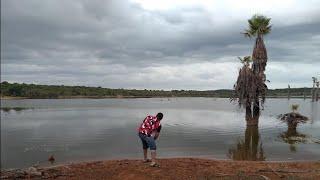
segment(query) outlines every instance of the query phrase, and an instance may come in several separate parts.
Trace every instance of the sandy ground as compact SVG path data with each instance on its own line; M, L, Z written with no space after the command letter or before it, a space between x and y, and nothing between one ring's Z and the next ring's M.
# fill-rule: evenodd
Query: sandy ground
M1 175L1 179L23 178L40 179L111 179L128 180L171 179L195 179L199 180L218 179L260 179L264 180L271 179L320 179L320 161L306 162L261 162L216 160L212 160L193 158L173 158L171 159L159 159L158 161L161 167L150 167L148 163L144 163L140 160L116 160L104 161L86 162L43 168L37 168L22 170L2 170Z

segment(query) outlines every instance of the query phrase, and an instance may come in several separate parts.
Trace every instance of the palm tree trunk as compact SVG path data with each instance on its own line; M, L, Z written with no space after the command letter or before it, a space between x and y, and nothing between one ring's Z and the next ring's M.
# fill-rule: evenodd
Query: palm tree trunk
M311 99L313 103L314 100L314 88L312 88L311 91Z
M311 91L312 103L315 99L315 79L313 79L313 87Z
M288 98L289 100L291 96L290 93L290 85L288 85Z
M264 73L267 61L267 53L263 40L263 36L260 34L258 34L254 48L252 56L253 59L252 68L255 75L260 77L261 79L261 80L265 81L265 75ZM253 110L254 116L259 116L260 111L260 107L259 98L261 95L259 91L257 89L256 94L256 98L254 103L253 104Z
M315 100L318 101L319 99L319 87L318 84L316 89L315 96Z
M259 116L260 114L260 109L259 100L256 100L256 101L253 107L253 116L254 118Z
M261 76L264 73L267 61L267 52L264 44L263 37L261 34L258 34L255 44L252 56L253 61L252 68L254 73Z
M253 106L253 110L252 112L251 106L246 106L246 120L247 126L256 126L258 125L258 121L260 113L259 103L259 101L257 105L256 102Z

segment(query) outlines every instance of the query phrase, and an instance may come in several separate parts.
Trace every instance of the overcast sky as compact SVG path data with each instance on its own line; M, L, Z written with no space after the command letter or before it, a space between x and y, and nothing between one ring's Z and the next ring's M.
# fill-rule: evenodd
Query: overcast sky
M267 77L271 82L267 84L269 88L285 88L289 84L293 87L312 87L312 76L320 77L320 1L282 0L259 1L255 0L234 1L184 0L177 1L171 0L132 0L107 0L103 1L93 0L1 0L1 81L45 84L99 86L114 88L159 89L184 89L205 90L227 88L232 88L237 76L240 65L237 57L251 55L255 39L247 39L241 34L247 26L247 21L253 14L258 13L271 17L272 33L264 37L269 57L266 72Z

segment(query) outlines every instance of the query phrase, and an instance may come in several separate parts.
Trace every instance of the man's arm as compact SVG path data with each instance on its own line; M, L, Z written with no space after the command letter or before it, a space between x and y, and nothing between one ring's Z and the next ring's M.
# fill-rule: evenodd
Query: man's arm
M154 134L154 139L156 140L159 136L161 129L162 128L161 125L154 131L155 136Z
M156 131L155 131L154 135L155 133L154 138L156 140L158 138L160 133Z

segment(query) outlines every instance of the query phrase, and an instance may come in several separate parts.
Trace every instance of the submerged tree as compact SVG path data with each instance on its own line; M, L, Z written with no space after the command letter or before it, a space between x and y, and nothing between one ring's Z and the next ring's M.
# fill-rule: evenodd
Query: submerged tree
M265 83L266 79L265 73L264 73L268 58L266 49L263 40L263 36L267 34L271 31L270 19L262 15L255 15L250 19L248 20L249 26L247 30L243 33L245 36L250 38L255 37L256 39L252 55L252 63L251 68L249 63L243 63L243 67L240 69L237 81L234 87L235 89L235 97L238 98L238 101L241 106L245 106L248 115L252 108L255 115L260 112L260 99L262 104L264 103L267 90L267 87Z
M319 97L319 84L320 86L319 82L320 83L316 77L312 77L313 83L313 87L311 91L312 101L318 101Z
M315 98L315 86L317 79L314 77L312 77L313 85L311 92L311 93L312 98L311 96L312 100L313 102Z
M284 114L280 114L278 117L282 122L287 123L288 127L288 128L295 129L296 129L298 124L301 123L306 123L308 121L308 117L304 116L297 112L299 106L298 104L294 104L290 106L292 107L291 108L292 112Z
M316 83L316 88L317 86L316 90L316 94L315 92L316 96L315 98L317 102L319 99L319 89L320 83L318 80Z
M279 117L278 117L282 122L287 124L288 128L286 132L281 133L279 136L283 141L284 142L289 144L290 146L290 150L293 152L297 151L296 150L295 144L300 143L306 143L308 138L305 134L299 133L297 132L297 128L298 124L302 123L306 123L308 121L308 117L302 115L297 112L298 110L299 105L297 104L292 104L291 107L292 112L284 114L279 115Z
M288 98L289 100L291 96L290 93L290 88L291 90L289 83L288 85Z

